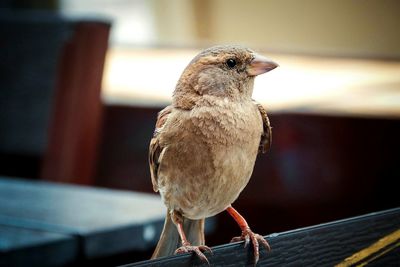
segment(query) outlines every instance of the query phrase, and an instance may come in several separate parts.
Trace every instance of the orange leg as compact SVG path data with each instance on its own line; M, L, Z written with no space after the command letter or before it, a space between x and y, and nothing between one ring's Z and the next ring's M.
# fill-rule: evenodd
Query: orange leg
M210 248L209 247L204 245L196 246L192 246L190 242L188 241L183 228L183 219L181 215L176 212L173 212L173 214L171 214L173 222L174 222L177 227L178 232L181 239L182 246L177 249L176 248L175 254L178 254L190 252L194 252L201 260L205 262L209 265L209 262L207 258L203 253L203 251L205 251L212 252Z
M233 218L238 224L242 231L242 235L238 237L234 237L231 241L232 242L243 241L244 239L245 243L245 248L249 243L251 239L251 243L252 241L254 252L254 261L255 265L258 262L259 258L259 243L261 243L268 252L270 250L270 246L266 240L260 235L252 232L245 219L231 206L229 206L226 210Z
M179 222L177 224L177 228L180 238L181 238L182 246L189 246L191 245L189 241L187 239L183 229L183 224Z

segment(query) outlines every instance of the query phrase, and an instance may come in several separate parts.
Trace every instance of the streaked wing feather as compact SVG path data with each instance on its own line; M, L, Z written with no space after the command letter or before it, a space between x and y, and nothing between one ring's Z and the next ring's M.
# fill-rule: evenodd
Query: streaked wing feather
M160 156L165 148L160 145L159 139L159 135L167 120L170 113L172 112L173 108L172 106L168 106L159 112L157 119L156 126L154 132L153 137L150 142L149 151L149 163L152 183L153 185L153 189L156 193L158 190L158 171L160 163Z
M264 153L265 153L270 149L272 142L272 128L266 111L262 105L253 100L253 101L257 107L261 115L263 123L263 133L261 137L259 148L259 152Z

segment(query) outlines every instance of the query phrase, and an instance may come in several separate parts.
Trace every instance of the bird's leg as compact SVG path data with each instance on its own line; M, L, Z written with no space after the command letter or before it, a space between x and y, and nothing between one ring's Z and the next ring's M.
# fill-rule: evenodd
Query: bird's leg
M207 258L203 253L203 251L205 251L212 252L210 248L208 246L202 245L194 246L187 240L183 227L183 218L181 214L175 211L173 211L171 215L173 221L177 227L178 232L181 239L181 242L182 246L175 250L175 254L180 254L188 252L193 252L203 261L208 263L206 264L210 264Z
M249 243L251 239L251 243L252 242L254 250L254 261L255 265L258 262L259 258L259 243L264 246L266 250L270 251L270 246L266 240L260 235L253 232L252 232L245 219L231 206L229 206L226 210L233 218L238 224L242 231L242 232L241 236L232 238L231 242L235 242L244 240L245 242L245 248Z

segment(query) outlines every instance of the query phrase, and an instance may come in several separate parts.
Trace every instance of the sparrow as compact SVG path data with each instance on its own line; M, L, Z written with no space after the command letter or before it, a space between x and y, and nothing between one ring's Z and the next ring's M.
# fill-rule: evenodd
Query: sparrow
M277 67L276 63L245 47L234 45L227 46L215 46L198 53L184 70L175 88L171 104L159 112L153 136L150 142L149 153L149 161L152 185L155 192L159 192L163 201L167 208L167 214L162 232L152 258L188 252L194 252L202 261L209 262L203 252L212 252L205 244L204 231L204 219L226 210L238 224L241 230L241 235L233 238L232 242L244 240L246 246L251 242L254 249L254 264L259 260L259 248L260 244L270 251L269 243L260 235L253 232L246 221L232 206L250 179L258 152L264 153L270 149L272 135L271 126L265 109L252 99L254 80L256 76L267 72Z

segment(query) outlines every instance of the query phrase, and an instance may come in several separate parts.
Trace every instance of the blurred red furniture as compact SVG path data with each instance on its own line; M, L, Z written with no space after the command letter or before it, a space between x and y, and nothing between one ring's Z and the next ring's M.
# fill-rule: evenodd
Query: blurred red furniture
M7 12L2 11L0 15L1 26L0 31L0 69L3 74L0 80L1 91L0 140L0 158L3 162L0 168L0 174L19 176L39 177L47 180L85 184L91 184L94 177L97 146L99 140L102 114L102 107L100 93L103 70L111 22L103 18L93 17L70 18L54 13L25 11Z

